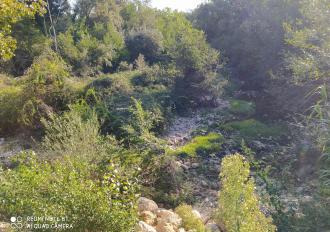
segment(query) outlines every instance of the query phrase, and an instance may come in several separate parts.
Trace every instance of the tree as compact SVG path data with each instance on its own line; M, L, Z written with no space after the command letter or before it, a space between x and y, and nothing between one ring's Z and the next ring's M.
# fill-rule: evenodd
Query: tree
M224 56L228 58L228 67L231 69L233 77L246 82L250 88L258 89L267 81L271 70L275 70L279 67L282 60L281 50L285 49L283 23L295 17L298 13L295 5L297 1L277 0L233 0L229 1L225 0L212 0L196 9L191 16L194 25L206 32L208 42L215 48L221 51Z
M1 2L0 13L0 59L8 60L14 56L14 51L16 48L16 41L11 35L12 25L21 19L26 16L31 17L35 14L44 12L44 4L43 0L30 1L26 0L21 1L11 0L4 0Z
M176 65L177 69L181 71L182 75L176 79L175 87L175 91L174 91L178 108L185 109L194 106L210 104L214 103L215 96L220 93L218 86L221 82L217 74L219 62L219 52L214 49L206 42L206 38L203 32L192 27L192 25L182 13L174 12L167 10L158 13L160 14L157 18L157 29L162 32L164 40L165 53L168 57L168 59Z
M234 154L223 159L221 166L221 171L220 176L222 187L219 196L219 207L217 216L219 223L223 224L229 232L265 232L276 231L276 227L272 223L272 219L266 216L260 211L258 198L255 192L255 185L253 180L250 176L250 166L248 162L244 160L244 157L239 154Z
M330 8L329 0L317 0L313 1L303 0L300 3L300 9L301 17L294 23L285 23L286 35L285 42L291 46L286 56L286 61L288 70L291 71L294 82L303 82L320 79L329 79L330 75L330 32L329 28Z
M52 112L57 112L65 110L72 96L72 92L65 84L66 79L70 76L68 67L58 54L48 48L40 56L36 58L28 71L26 77L23 81L23 94L24 104L21 110L21 120L26 126L34 128L40 127L40 119L43 117L48 118Z
M117 60L124 45L124 38L122 30L122 19L120 15L121 3L113 0L91 0L89 1L78 1L75 7L74 20L73 25L68 28L65 32L59 34L58 39L60 53L67 62L73 66L73 70L80 75L95 75L101 72L107 72L111 71L113 64Z
M159 31L155 30L145 30L141 31L134 32L136 31L134 31L130 33L126 40L126 45L130 54L131 61L132 61L136 60L139 56L141 54L145 57L147 62L153 63L159 60L163 49L162 40L162 35Z

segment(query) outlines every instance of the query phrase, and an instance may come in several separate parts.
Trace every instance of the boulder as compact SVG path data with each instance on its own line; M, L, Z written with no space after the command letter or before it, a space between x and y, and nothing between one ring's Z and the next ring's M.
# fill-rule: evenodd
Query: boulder
M137 232L157 232L156 229L146 223L142 221L139 221L137 225L136 226L134 231Z
M158 205L153 201L149 199L142 197L141 196L138 200L138 212L141 213L145 211L149 211L152 212L156 210L157 208L158 210Z
M168 223L165 221L159 221L156 227L157 231L158 232L174 232L178 231L176 230L177 228L176 226L170 223Z
M155 214L150 211L145 211L141 213L140 212L140 216L143 221L150 225L154 225L156 221L157 217Z
M179 228L182 222L182 220L177 214L172 211L163 209L160 209L156 211L158 225L160 222L172 224L175 228Z
M192 210L192 212L197 218L202 219L202 217L199 211L195 210Z

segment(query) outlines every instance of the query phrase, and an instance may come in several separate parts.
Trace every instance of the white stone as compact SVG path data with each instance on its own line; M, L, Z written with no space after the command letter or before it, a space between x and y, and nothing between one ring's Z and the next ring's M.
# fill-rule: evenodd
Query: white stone
M197 218L202 219L202 217L200 213L198 213L200 212L196 210L192 210L192 212Z
M157 232L157 230L153 227L142 221L139 221L135 228L135 232Z
M161 209L156 211L156 214L158 217L157 221L171 224L177 228L179 228L182 222L182 219L175 213L169 210Z

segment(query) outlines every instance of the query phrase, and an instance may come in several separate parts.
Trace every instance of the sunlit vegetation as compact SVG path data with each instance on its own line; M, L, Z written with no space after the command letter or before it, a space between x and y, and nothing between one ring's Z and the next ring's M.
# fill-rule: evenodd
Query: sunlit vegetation
M181 147L174 151L174 153L180 155L180 154L187 155L193 157L197 156L198 155L203 155L219 151L221 148L221 143L223 142L223 138L221 134L211 133L210 134L198 136L194 137L190 142L182 147Z
M271 126L273 125L267 125L257 120L253 119L249 119L247 120L230 122L220 126L220 128L225 130L226 131L235 131L239 132L239 134L248 139L252 139L260 137L278 137L283 133L285 133L285 127L283 127L279 125Z
M243 232L254 231L267 232L276 231L276 227L272 223L271 218L268 218L260 211L258 198L255 192L255 185L254 181L250 176L250 166L248 162L244 160L244 157L238 154L225 157L222 162L222 168L220 176L222 188L219 194L219 207L217 217L218 220L223 223L228 231L236 231Z

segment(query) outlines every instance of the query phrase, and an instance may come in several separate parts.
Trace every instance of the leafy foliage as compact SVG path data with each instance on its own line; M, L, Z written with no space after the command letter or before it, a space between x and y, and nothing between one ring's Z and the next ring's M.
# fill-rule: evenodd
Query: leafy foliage
M276 231L276 227L272 223L272 219L266 216L261 212L258 198L255 193L255 185L253 180L250 176L250 167L248 162L244 160L243 155L235 154L224 158L221 165L222 167L220 175L222 188L219 194L219 207L217 217L218 221L223 224L229 232L258 231Z
M20 123L20 112L23 105L22 101L22 91L21 87L15 86L9 78L1 74L0 79L0 119L1 117L0 124L0 133L3 134L13 130L13 127L19 127Z
M123 173L119 172L117 167L110 164L104 173L98 171L95 166L75 158L66 157L64 163L59 161L49 162L38 161L34 152L23 153L20 162L16 168L12 170L1 171L0 176L1 181L0 188L0 198L1 200L0 215L7 218L13 215L27 216L32 215L41 217L46 215L54 217L63 217L67 218L67 223L72 225L71 231L85 231L86 229L90 231L131 231L136 219L135 207L136 197L136 185L133 179L128 177Z
M28 70L26 79L23 80L23 93L24 103L22 111L22 120L25 125L32 128L40 127L40 119L43 117L48 117L52 112L66 109L67 104L71 101L75 94L65 87L65 81L69 76L69 71L68 67L58 55L52 51L48 49L36 59L30 69Z
M148 62L153 63L159 60L160 60L162 51L163 50L162 39L162 34L159 32L155 30L145 30L143 31L131 32L126 41L127 48L130 54L131 60L132 61L133 61L138 58L138 57L141 53L146 59Z
M71 110L60 115L52 114L49 120L42 120L45 131L45 135L43 139L42 145L49 155L66 155L71 156L75 155L82 159L98 159L102 158L102 152L100 149L101 138L99 135L99 123L95 113L86 103L82 102L71 106ZM92 156L98 155L98 157L94 157Z
M43 13L44 2L42 0L32 1L23 0L25 1L7 0L3 0L1 4L0 13L0 59L8 60L8 59L12 58L14 54L14 50L16 49L16 40L10 35L13 24L25 16L32 16L36 13Z
M299 1L300 13L303 15L301 19L297 20L295 24L285 24L286 34L286 41L288 45L292 46L292 51L289 51L286 57L287 65L288 69L292 71L292 77L295 82L303 82L312 80L328 78L330 73L329 53L330 47L330 35L328 27L330 5L328 1L320 0L315 1Z
M208 42L213 46L223 52L224 57L229 58L228 63L233 71L233 78L245 81L246 86L250 88L257 89L264 85L263 84L267 85L270 70L276 70L281 62L281 58L280 51L285 48L284 37L283 23L290 20L298 15L296 4L299 1L273 0L237 1L213 0L203 4L194 11L191 17L195 25L203 30L207 34Z

